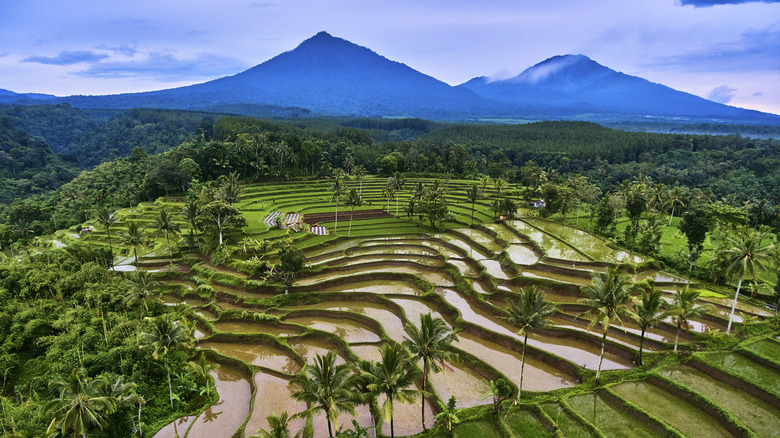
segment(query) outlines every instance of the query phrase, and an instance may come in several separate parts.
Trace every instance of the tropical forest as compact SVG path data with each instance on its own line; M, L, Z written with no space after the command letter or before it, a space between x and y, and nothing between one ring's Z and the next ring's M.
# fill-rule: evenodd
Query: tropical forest
M0 435L8 437L501 437L771 437L780 435L780 140L747 136L636 132L579 121L551 121L509 125L347 117L259 118L207 112L152 109L114 110L81 109L62 103L54 105L0 105Z

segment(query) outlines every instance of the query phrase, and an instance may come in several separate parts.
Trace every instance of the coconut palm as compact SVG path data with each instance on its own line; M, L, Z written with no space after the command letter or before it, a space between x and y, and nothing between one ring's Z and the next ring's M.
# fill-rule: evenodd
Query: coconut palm
M353 169L353 172L355 176L359 181L359 193L361 197L362 195L362 184L363 180L367 174L365 167L362 164L357 166Z
M500 194L502 190L506 188L508 185L507 181L502 178L499 177L494 180L493 184L498 194Z
M113 397L116 401L118 409L133 407L132 406L138 405L138 423L137 425L139 432L141 427L140 415L141 407L145 403L145 399L140 395L136 393L137 384L130 382L125 382L125 376L120 375L106 385L101 386L101 395L108 397ZM114 431L114 424L112 424L112 431ZM116 436L116 433L111 434Z
M641 294L641 299L634 303L634 310L635 318L641 330L641 332L637 365L643 365L643 343L645 338L646 330L664 319L667 315L665 302L662 298L662 291L655 288L651 288L648 290L643 290Z
M338 169L334 174L334 179L330 186L331 196L331 201L335 201L336 205L335 223L334 228L334 232L337 231L338 218L338 214L339 200L344 191L346 187L343 182L343 172Z
M105 228L108 240L109 248L113 255L113 250L111 241L110 228L118 219L115 214L116 213L110 211L105 205L100 205L97 210L96 220L99 224Z
M139 339L141 348L152 348L152 357L156 360L163 356L166 368L171 408L173 409L173 398L168 357L171 352L182 349L191 349L194 340L192 327L174 319L173 314L165 314L155 318L146 318L151 324L150 331L141 333Z
M679 336L682 328L688 329L690 324L690 319L698 318L709 312L712 308L710 304L697 305L697 303L701 292L690 289L686 286L684 289L676 291L673 300L671 308L668 312L676 323L677 329L675 340L674 352L677 352Z
M64 437L69 430L73 430L73 437L84 436L90 427L95 426L103 430L108 424L104 416L113 412L118 408L118 401L113 397L104 395L105 389L109 384L108 380L104 377L90 378L86 375L86 370L82 368L73 370L66 381L57 381L51 384L52 389L56 390L57 396L44 406L44 413L49 414L54 414L61 433Z
M676 184L673 188L668 191L668 196L667 201L671 206L671 212L668 224L671 226L674 215L676 205L685 206L683 199L686 195L686 189Z
M735 296L732 305L726 335L730 334L734 314L739 296L740 290L743 280L747 276L756 279L759 271L765 268L767 262L771 261L775 248L773 244L761 245L763 237L762 233L750 230L747 234L740 238L729 238L729 247L724 251L725 259L725 263L727 266L726 275L732 278L737 277L739 278Z
M131 307L135 302L140 301L143 305L145 311L148 312L148 300L152 298L157 292L159 284L154 278L152 273L145 271L136 271L129 274L125 282L128 289L123 301L126 307Z
M581 301L591 308L579 316L593 316L590 327L600 325L603 331L599 363L595 379L599 379L602 364L608 330L614 321L622 322L621 317L632 317L629 308L631 294L627 276L623 275L613 268L608 268L604 276L594 272L592 279L592 284L580 288L586 298Z
M157 215L154 220L154 233L156 236L163 235L165 236L169 251L169 256L172 257L172 252L169 238L170 234L178 235L180 229L179 225L174 220L173 214L164 208L160 208L158 216Z
M289 438L293 437L289 431L289 424L290 418L286 410L279 415L270 414L266 418L269 424L270 431L260 430L257 434L252 436L251 438ZM299 437L300 433L294 436Z
M346 412L356 416L355 405L355 393L353 389L355 378L348 364L335 365L336 353L331 351L324 356L317 354L314 359L314 364L305 366L293 379L292 383L296 384L301 388L292 394L293 398L298 401L303 401L307 403L309 408L295 416L311 415L315 410L322 410L326 416L329 436L333 438L333 428L332 423L336 422L339 413Z
M510 324L520 327L519 333L524 337L521 359L521 371L520 382L518 390L518 400L521 395L523 384L526 346L529 332L533 330L548 326L548 318L557 311L555 306L545 301L545 293L533 285L520 290L519 296L517 302L507 300L509 307L509 316L504 319Z
M394 192L397 193L403 190L406 183L406 178L402 173L395 171L392 179L392 183ZM399 204L398 196L396 196L396 218L400 217L399 216L399 207L398 202Z
M385 344L380 348L381 362L372 362L368 370L361 370L361 374L370 381L369 388L378 393L386 395L386 399L382 407L382 414L386 422L389 417L391 432L391 438L394 438L394 402L412 403L419 391L411 388L421 372L414 364L403 349L396 344Z
M122 240L124 244L131 245L133 248L134 259L136 268L138 267L138 260L137 247L146 243L146 234L144 230L138 226L138 222L134 221L130 221L128 224L127 231L122 236Z
M349 192L345 195L345 205L351 208L350 218L350 222L348 230L348 237L352 236L351 235L351 228L355 206L356 207L360 206L364 203L362 198L355 188L351 188Z
M423 430L425 430L425 392L427 388L428 377L430 372L436 373L441 372L444 361L456 359L457 355L448 350L450 345L458 340L457 334L440 318L433 318L430 312L426 314L420 314L420 329L411 324L406 324L405 329L409 334L408 338L404 338L403 344L413 356L414 361L423 360L423 371L422 402L421 415Z
M474 223L474 218L475 204L476 200L482 199L483 193L479 188L477 184L472 184L465 190L465 194L467 198L471 203L471 227Z
M395 185L392 177L390 177L387 182L385 186L382 190L382 195L387 197L388 201L387 206L387 211L390 215L390 201L395 198Z

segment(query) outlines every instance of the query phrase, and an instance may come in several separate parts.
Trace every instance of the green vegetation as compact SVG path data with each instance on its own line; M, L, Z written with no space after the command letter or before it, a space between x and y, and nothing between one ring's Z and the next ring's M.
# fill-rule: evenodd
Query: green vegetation
M749 188L720 201L701 190L715 180L668 186L656 179L668 154L679 153L691 162L716 156L724 138L695 137L682 143L667 135L619 133L587 124L543 124L507 129L445 127L419 122L369 123L371 132L312 121L298 125L224 116L159 156L136 149L129 156L102 164L51 191L7 202L0 212L0 362L3 435L40 436L48 430L93 436L194 435L215 428L234 436L325 436L362 436L373 426L380 436L617 436L694 435L684 413L691 413L715 433L766 436L780 425L777 348L780 325L764 303L776 303L776 213L771 189L744 205ZM754 172L760 159L772 156L773 141L734 140L732 154L750 147L758 155L737 165ZM418 140L379 144L373 140L392 130L399 136L429 132ZM437 132L468 132L481 141L431 140ZM528 143L495 138L495 154L486 148L489 131ZM87 395L94 402L70 411L68 400ZM584 149L596 144L610 161L589 158ZM588 174L624 171L616 184ZM738 250L742 235L752 236L751 251ZM609 142L627 142L609 153ZM770 181L774 171L765 169L762 181Z

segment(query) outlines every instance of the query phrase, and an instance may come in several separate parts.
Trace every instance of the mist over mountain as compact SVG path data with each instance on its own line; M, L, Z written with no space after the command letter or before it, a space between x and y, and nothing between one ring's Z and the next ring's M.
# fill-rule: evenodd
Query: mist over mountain
M690 117L700 118L761 119L768 114L724 105L641 78L624 74L608 68L583 55L564 55L550 58L527 69L517 76L508 79L492 81L485 77L475 78L459 86L473 91L481 96L503 102L520 104L529 102L567 109L576 112L594 112L643 116Z
M612 121L634 121L652 119L725 123L780 124L780 116L727 106L612 70L582 55L555 56L528 69L514 78L492 81L485 77L475 78L456 87L417 71L402 63L390 60L368 49L322 31L291 50L238 74L195 85L158 91L101 96L73 96L58 98L51 96L0 92L0 103L67 102L77 107L118 109L143 107L228 112L252 115L284 117L299 117L311 115L337 115L383 117L415 117L438 120L478 121L567 120Z

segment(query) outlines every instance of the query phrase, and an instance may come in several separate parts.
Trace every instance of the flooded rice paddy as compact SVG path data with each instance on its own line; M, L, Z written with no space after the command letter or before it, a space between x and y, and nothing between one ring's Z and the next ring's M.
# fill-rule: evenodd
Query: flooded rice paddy
M468 353L475 360L446 362L442 372L430 374L429 384L442 403L454 395L460 408L482 405L488 385L485 375L502 377L519 385L522 337L506 320L506 297L518 294L519 288L538 280L548 290L547 299L565 307L579 303L578 287L591 283L590 274L604 271L611 263L642 262L640 257L610 248L603 240L580 230L537 218L527 218L473 228L460 228L445 233L345 239L332 244L318 243L304 251L316 273L299 277L289 294L307 293L307 301L266 308L251 299L272 297L244 288L213 282L211 299L193 296L199 287L195 282L175 282L188 288L184 299L167 293L162 300L167 305L189 305L201 319L197 347L245 362L254 374L244 375L228 365L213 373L220 400L198 416L182 418L160 430L155 437L252 435L268 426L267 415L302 412L307 406L293 399L292 377L317 356L336 350L338 364L360 360L380 361L380 346L387 342L402 343L409 335L406 324L419 326L421 314L444 319L447 326L461 331L454 348ZM529 333L523 391L542 392L577 386L580 371L596 369L599 364L601 331L587 327L589 321L578 316L579 312L561 312L551 319L552 329ZM658 436L657 432L633 417L603 393L573 395L566 401L574 412L568 412L557 402L542 407L570 436L590 436L576 417L583 417L608 436ZM666 421L681 433L693 436L699 431L714 437L730 435L704 411L647 382L628 382L611 387L615 395ZM688 366L666 369L662 375L729 407L739 405L734 414L759 436L766 436L778 422L778 409L748 394L734 396L735 389ZM777 369L759 365L739 353L709 354L705 360L779 393ZM395 404L395 432L398 437L422 432L419 397L413 404ZM612 347L637 351L640 329L629 323L609 331L607 338ZM633 275L632 282L651 280L673 290L688 283L687 279L649 269ZM674 323L667 319L667 326L648 329L645 351L652 352L659 342L674 342ZM601 367L603 371L631 369L632 359L606 351ZM369 410L362 405L355 416L340 414L338 423L348 426L353 418L366 427L373 423ZM777 361L777 340L767 339L750 348ZM319 412L311 418L315 438L327 436L325 417ZM704 320L691 322L691 331L701 333L721 325ZM739 302L739 310L758 316L772 316L767 310ZM426 425L432 425L437 400L426 399ZM722 317L730 300L708 297L718 308L715 314ZM511 425L532 422L541 428L534 415L526 412L528 418L507 419ZM289 425L293 434L305 427L306 419L294 418ZM389 423L381 422L378 428L389 436ZM216 298L216 294L234 297L228 302ZM475 293L465 290L458 281L465 281Z

